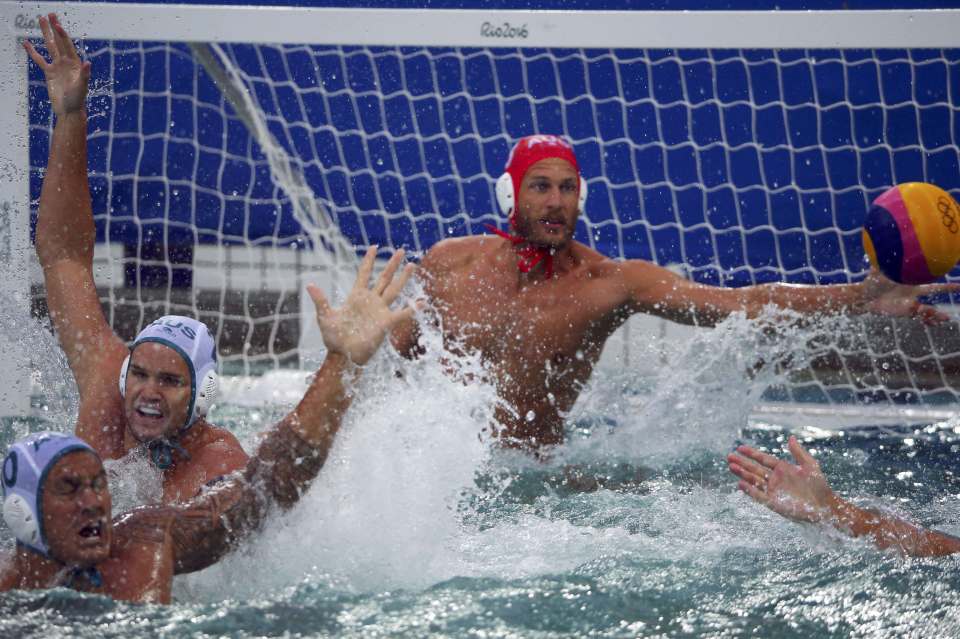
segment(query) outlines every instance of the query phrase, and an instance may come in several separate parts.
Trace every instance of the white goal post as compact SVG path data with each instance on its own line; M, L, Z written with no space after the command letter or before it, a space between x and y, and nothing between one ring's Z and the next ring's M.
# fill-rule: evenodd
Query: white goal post
M299 293L304 283L350 270L353 250L374 242L422 251L447 235L474 231L501 220L490 195L509 142L528 132L563 133L583 153L590 193L579 237L615 257L652 259L706 283L733 285L779 280L831 283L860 276L857 226L844 216L905 175L934 182L949 172L960 130L960 58L956 52L960 10L759 12L394 10L85 3L0 3L0 87L0 217L1 298L27 308L33 272L29 228L51 118L42 111L19 40L38 37L36 16L56 11L72 35L88 44L95 64L91 112L95 213L98 217L97 276L111 321L130 330L161 311L213 316L220 339L239 343L224 362L243 374L296 363L300 351L316 347L312 318ZM894 358L903 372L900 388L953 392L936 357L960 355L898 344L876 358ZM30 355L22 353L0 365L0 399L0 415L23 412ZM810 387L881 388L886 368L867 362L868 373L812 380ZM908 88L904 99L890 92L901 75L933 96ZM772 217L782 206L797 220L784 224ZM143 250L151 238L163 238L159 255ZM795 92L794 82L811 84L809 99ZM658 324L642 328L666 335L675 329ZM253 234L251 228L273 224L273 234ZM118 310L133 297L132 317ZM936 133L941 111L947 134ZM958 193L960 181L941 185ZM838 99L825 94L834 81Z

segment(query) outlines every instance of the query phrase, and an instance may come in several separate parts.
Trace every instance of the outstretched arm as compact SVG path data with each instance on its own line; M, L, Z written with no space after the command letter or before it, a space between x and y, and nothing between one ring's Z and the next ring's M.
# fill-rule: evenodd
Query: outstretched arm
M734 312L745 312L748 317L756 317L768 304L803 314L870 313L897 316L914 316L928 323L947 321L948 317L931 306L920 304L918 297L960 290L956 284L934 284L918 286L898 285L874 270L860 283L817 286L776 283L734 288L710 286L690 281L654 264L641 260L630 260L623 263L624 284L632 311L654 314L680 323L713 326Z
M836 495L827 482L816 460L799 443L795 437L790 437L788 447L797 463L793 464L747 446L741 446L727 457L730 471L741 479L737 486L756 501L785 517L798 522L828 522L841 531L854 537L867 536L881 549L894 548L905 554L915 556L937 556L960 552L960 539L946 534L922 528L898 518L878 512L859 508Z
M72 41L53 13L39 20L50 63L25 39L24 46L30 57L43 71L56 122L50 147L50 154L39 202L39 214L36 231L36 249L44 274L49 312L79 389L82 404L103 396L118 405L120 401L116 378L127 348L106 323L95 288L92 266L95 232L87 176L87 120L85 102L91 65L81 60ZM89 420L81 418L78 423L78 435L105 453L98 444L104 420L102 415Z
M308 290L316 305L318 322L329 354L298 406L268 433L242 473L177 509L170 525L177 573L199 570L213 563L244 535L258 527L271 502L287 508L297 502L321 468L329 452L351 398L347 388L352 378L377 350L390 329L413 315L413 308L392 311L389 306L398 296L413 269L410 264L395 278L403 258L403 250L395 254L375 284L368 288L376 254L376 247L370 247L362 263L355 284L342 309L332 309L322 292L313 285Z

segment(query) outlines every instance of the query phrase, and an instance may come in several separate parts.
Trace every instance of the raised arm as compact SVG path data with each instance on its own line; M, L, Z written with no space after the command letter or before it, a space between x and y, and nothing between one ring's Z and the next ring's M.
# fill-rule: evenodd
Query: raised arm
M322 292L315 286L307 287L317 307L317 317L328 354L302 400L290 414L268 432L255 454L241 473L183 506L171 509L174 515L169 528L173 541L176 573L188 572L201 569L213 563L240 539L259 526L271 503L286 508L292 506L307 489L325 462L351 398L348 388L361 368L376 352L388 331L413 315L413 307L392 311L389 305L396 299L412 272L412 265L408 265L399 276L395 277L403 258L403 251L396 252L373 287L368 286L376 254L376 247L370 247L361 265L356 282L342 309L332 309Z
M880 549L894 548L905 554L915 556L938 556L960 552L960 539L947 534L925 529L890 515L857 507L836 495L827 482L816 460L799 443L795 437L790 437L788 447L797 463L793 464L747 446L741 446L727 457L730 471L740 478L738 487L755 500L788 519L800 522L827 522L839 530L854 537L868 536Z
M95 234L87 175L87 120L85 104L91 64L81 60L72 41L54 14L40 18L40 26L51 61L49 62L25 39L24 46L30 57L44 73L51 105L56 119L47 167L39 202L39 213L36 231L36 250L43 270L50 315L78 385L82 401L100 392L115 392L117 401L116 376L126 351L125 345L111 330L104 317L94 284L92 265Z
M914 316L929 324L950 319L931 306L920 304L918 297L960 290L956 284L934 284L919 286L898 285L874 270L860 283L821 286L775 283L735 288L704 285L688 280L652 263L641 260L630 260L623 263L622 272L631 310L657 315L680 323L713 326L731 314L741 311L754 318L769 304L803 314L868 313L897 316Z

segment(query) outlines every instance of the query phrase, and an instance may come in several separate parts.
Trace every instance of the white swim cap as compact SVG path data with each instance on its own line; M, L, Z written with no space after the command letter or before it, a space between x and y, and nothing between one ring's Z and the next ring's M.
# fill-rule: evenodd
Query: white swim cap
M191 398L186 422L179 429L182 433L205 414L216 400L218 389L216 344L206 325L198 320L183 316L169 315L157 319L142 330L135 339L131 348L131 353L141 344L147 342L156 342L172 348L186 361L190 372L191 388ZM127 371L130 360L129 355L122 365L119 382L121 395L125 395Z
M85 450L97 455L91 446L73 435L57 432L38 432L18 441L11 446L3 462L2 471L3 518L19 542L46 556L50 556L43 524L42 499L43 485L49 472L60 458L73 451Z

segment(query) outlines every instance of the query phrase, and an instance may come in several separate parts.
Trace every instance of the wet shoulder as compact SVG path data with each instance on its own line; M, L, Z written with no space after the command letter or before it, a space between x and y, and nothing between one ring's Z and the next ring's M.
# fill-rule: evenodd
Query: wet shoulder
M579 266L578 270L581 276L596 280L603 279L613 279L621 276L622 270L622 261L612 259L593 249L581 243L577 242L572 246L573 254Z
M204 422L199 438L194 442L187 446L193 464L199 464L204 470L205 483L211 479L217 479L243 467L247 464L249 457L235 436L229 430ZM190 489L185 494L190 495L196 494L196 490Z
M203 447L211 446L220 450L243 451L242 447L234 434L230 431L224 428L205 422L204 433L199 443Z
M488 235L475 235L465 237L449 238L435 244L424 256L421 262L421 268L430 273L437 274L453 272L466 268L481 256L494 250L507 240L494 236Z

